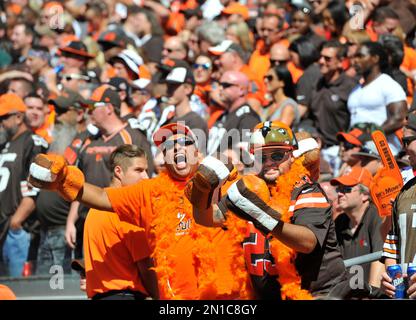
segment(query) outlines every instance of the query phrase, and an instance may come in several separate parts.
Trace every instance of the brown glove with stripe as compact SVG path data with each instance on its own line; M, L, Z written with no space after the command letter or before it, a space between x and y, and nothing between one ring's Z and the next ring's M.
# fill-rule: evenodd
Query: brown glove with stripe
M77 197L78 194L84 185L85 181L84 175L81 170L74 166L68 166L64 156L53 154L38 154L35 158L30 167L30 174L28 182L35 187L50 190L56 190L66 201L74 201Z
M211 156L207 156L200 164L197 171L186 187L185 194L194 207L201 209L208 209L212 203L217 203L219 200L221 186L229 179L234 179L237 174L236 170L232 164L225 164L219 160Z
M270 193L265 181L254 175L248 175L231 185L227 192L227 195L222 198L218 205L219 208L224 214L228 209L241 218L253 222L254 226L266 235L272 231L281 221L281 214L266 204L270 199Z

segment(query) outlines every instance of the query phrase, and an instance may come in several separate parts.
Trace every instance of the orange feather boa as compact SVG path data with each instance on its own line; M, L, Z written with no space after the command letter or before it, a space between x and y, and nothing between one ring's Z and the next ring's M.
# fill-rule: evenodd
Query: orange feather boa
M292 249L288 247L278 240L274 238L270 242L270 251L275 259L278 275L277 279L281 286L281 295L282 299L301 300L311 300L313 298L310 292L301 288L301 280L296 270L294 263L296 256L296 252ZM292 192L296 183L305 175L309 176L309 173L302 164L303 162L304 156L302 156L293 163L290 171L279 178L276 187L271 190L271 199L268 204L273 208L282 214L282 221L289 224L292 215L289 211L290 202Z
M174 257L167 256L166 249L179 240L173 227L177 225L178 220L174 212L185 212L192 218L192 206L184 194L185 182L174 181L167 173L161 173L152 191L152 199L159 199L151 204L156 215L151 228L155 241L155 249L152 255L155 259L157 264L155 270L158 276L160 294L163 299L171 299L180 300L185 299L177 289L170 287L171 280L175 277ZM224 288L216 271L216 257L212 239L219 229L200 226L193 221L188 236L194 241L193 252L194 269L197 274L199 299L228 299L232 298L249 299L253 297L249 278L245 268L244 256L241 244L240 237L234 244L233 249L232 268L234 276L232 289ZM241 229L243 221L236 221L235 225L240 235L245 235Z

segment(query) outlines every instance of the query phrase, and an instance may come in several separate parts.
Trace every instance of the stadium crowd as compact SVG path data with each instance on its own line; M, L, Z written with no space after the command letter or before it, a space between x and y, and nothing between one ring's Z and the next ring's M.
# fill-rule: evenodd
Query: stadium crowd
M416 297L416 276L406 276L407 267L416 263L415 175L416 171L416 0L395 0L93 0L9 0L0 2L0 277L48 275L52 266L61 265L65 273L80 271L82 287L90 299L332 299L393 298L396 290L385 267L400 263L410 299ZM361 264L363 285L353 285L356 274L344 266L343 260L382 251L381 259ZM390 187L389 211L380 204L386 182ZM379 151L382 144L389 146L393 161ZM385 140L373 136L379 130Z

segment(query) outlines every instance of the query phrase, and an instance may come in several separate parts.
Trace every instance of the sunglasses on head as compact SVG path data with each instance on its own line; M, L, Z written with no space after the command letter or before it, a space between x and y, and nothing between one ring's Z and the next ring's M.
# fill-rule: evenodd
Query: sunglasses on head
M237 86L237 84L234 84L226 82L219 82L219 85L225 89L226 89L233 86Z
M106 103L104 102L96 102L94 103L88 103L86 106L88 110L88 112L92 112L93 111L97 108L106 106Z
M163 144L166 150L170 150L173 149L176 144L178 144L181 146L189 146L194 144L195 143L194 140L191 139L187 137L181 137L179 138L165 141L164 144Z
M287 158L287 152L283 151L276 151L268 155L266 154L262 154L262 161L263 163L267 161L268 157L269 158L276 163L278 163L278 164L285 161Z
M336 192L339 193L345 194L353 192L352 191L353 187L349 186L339 186L337 187L336 188Z
M406 136L408 137L403 137L402 139L403 145L406 149L410 144L410 143L414 141L415 139L416 141L416 136Z
M195 63L193 66L194 69L197 69L202 68L204 70L209 70L211 67L211 63L207 62L208 63L199 64Z

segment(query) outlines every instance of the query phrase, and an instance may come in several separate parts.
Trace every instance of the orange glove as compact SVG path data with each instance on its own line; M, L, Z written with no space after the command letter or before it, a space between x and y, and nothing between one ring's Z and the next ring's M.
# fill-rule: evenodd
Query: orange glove
M392 154L385 137L381 131L374 131L372 134L372 138L377 148L383 164L383 168L380 169L374 177L370 188L372 199L378 210L380 216L389 216L392 212L392 203L403 186L403 180L398 166Z
M29 183L35 187L44 189L57 191L66 201L74 201L77 197L85 182L84 176L81 170L74 166L68 166L66 161L63 156L54 154L38 154L35 158L30 167Z

